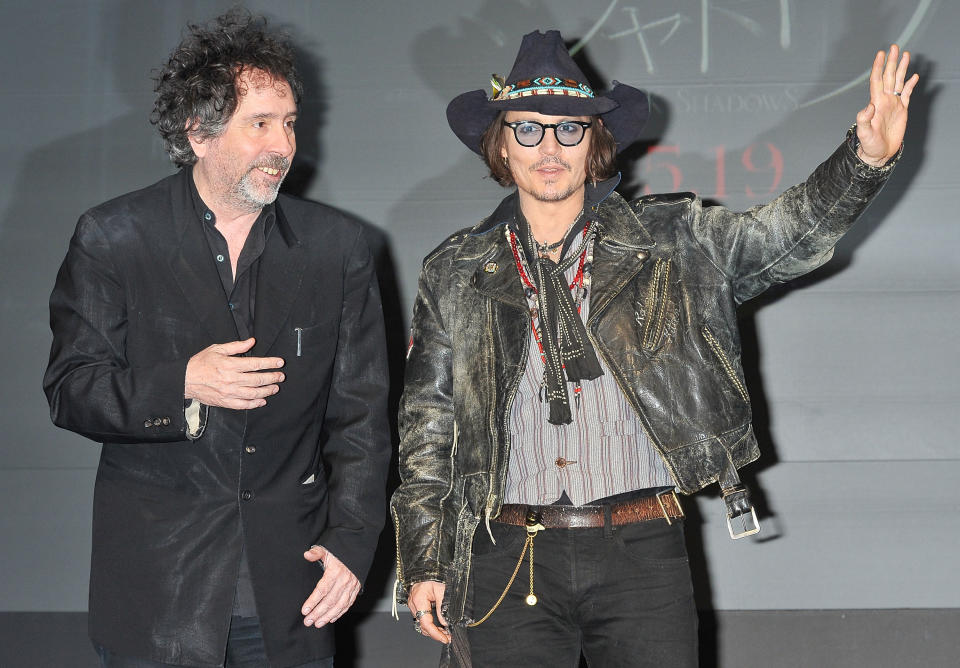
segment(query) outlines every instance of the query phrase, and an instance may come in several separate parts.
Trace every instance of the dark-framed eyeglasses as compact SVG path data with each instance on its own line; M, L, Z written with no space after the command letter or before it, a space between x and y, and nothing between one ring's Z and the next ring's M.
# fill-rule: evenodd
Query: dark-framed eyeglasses
M587 128L591 127L592 122L570 120L554 124L545 124L535 121L516 121L512 122L502 121L503 125L512 128L516 141L523 147L534 147L540 144L547 128L553 129L557 141L561 146L570 147L578 145L583 139Z

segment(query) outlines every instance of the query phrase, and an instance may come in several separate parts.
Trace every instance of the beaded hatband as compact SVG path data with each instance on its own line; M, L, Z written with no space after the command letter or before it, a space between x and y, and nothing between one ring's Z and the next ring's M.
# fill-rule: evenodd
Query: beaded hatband
M532 96L551 95L568 96L586 98L594 98L594 93L589 86L572 79L546 76L533 79L526 79L518 81L514 84L504 86L494 97L492 101L503 101Z

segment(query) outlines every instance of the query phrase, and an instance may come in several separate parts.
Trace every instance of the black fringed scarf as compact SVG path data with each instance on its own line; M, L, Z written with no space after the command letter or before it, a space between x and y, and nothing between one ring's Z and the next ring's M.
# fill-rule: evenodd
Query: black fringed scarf
M566 252L580 231L576 225L568 232L559 264L538 255L528 223L520 210L518 201L516 220L519 228L519 237L537 288L537 303L543 352L546 359L544 383L549 407L549 423L559 425L572 422L566 381L577 383L598 378L603 372L587 334L564 274L579 258L594 236L594 224L588 227L579 246L572 252Z

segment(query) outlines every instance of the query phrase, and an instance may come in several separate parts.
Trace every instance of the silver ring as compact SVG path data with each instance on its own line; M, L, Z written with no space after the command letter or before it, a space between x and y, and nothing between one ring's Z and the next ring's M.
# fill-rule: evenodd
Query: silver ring
M417 610L415 616L415 620L419 622L420 619L424 616L428 614L432 614L431 610Z
M896 96L901 96L901 93L903 92L896 92L896 90L893 94Z

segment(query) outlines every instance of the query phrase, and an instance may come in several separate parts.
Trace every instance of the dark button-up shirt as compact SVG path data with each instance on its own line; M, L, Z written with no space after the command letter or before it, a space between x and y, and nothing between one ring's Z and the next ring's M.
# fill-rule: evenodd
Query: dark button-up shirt
M184 212L183 215L196 217L200 222L220 277L226 300L237 329L239 341L252 337L256 304L256 287L259 270L259 261L266 244L266 240L276 224L276 216L273 203L264 207L251 228L238 258L236 273L234 277L227 241L216 227L216 216L202 200L192 178L190 180L193 210ZM248 617L257 615L246 551L242 553L236 590L233 614ZM243 443L237 443L239 449Z

